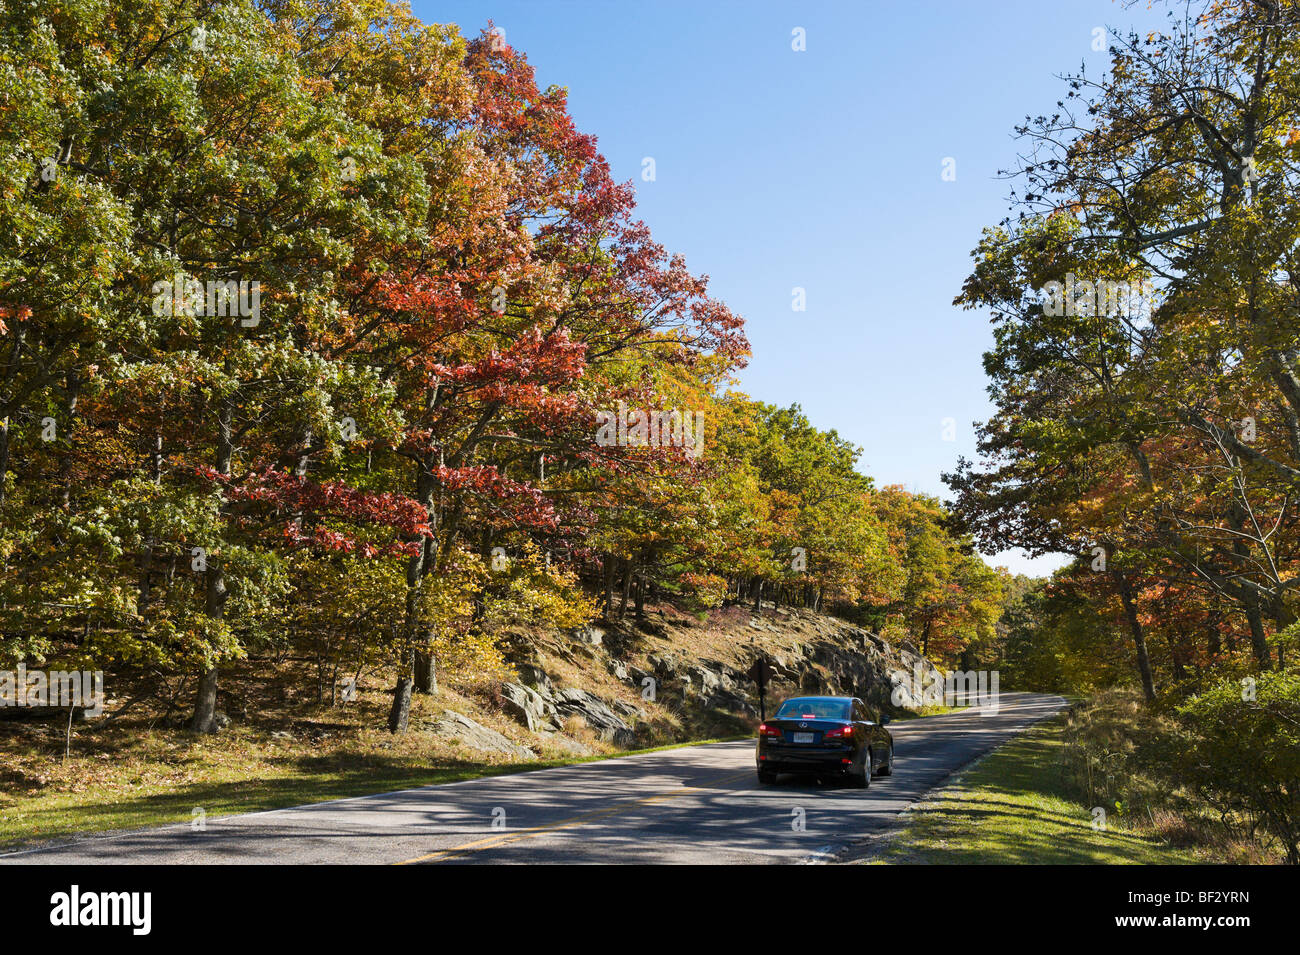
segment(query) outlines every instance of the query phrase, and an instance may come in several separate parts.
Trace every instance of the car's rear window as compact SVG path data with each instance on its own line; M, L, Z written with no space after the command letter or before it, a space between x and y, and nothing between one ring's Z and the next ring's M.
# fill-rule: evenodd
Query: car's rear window
M850 712L850 703L846 701L818 699L792 699L783 703L776 714L776 718L794 719L803 718L848 720Z

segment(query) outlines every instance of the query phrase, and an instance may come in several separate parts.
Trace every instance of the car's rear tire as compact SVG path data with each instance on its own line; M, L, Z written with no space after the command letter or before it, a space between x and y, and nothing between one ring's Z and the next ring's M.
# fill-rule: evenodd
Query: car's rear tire
M865 757L861 774L853 777L855 788L866 789L869 787L872 774L872 753L869 748Z
M892 776L894 754L891 746L887 753L886 759L877 772L877 776L886 777Z
M763 785L771 785L775 783L777 779L777 772L764 769L758 769L757 774L759 783Z

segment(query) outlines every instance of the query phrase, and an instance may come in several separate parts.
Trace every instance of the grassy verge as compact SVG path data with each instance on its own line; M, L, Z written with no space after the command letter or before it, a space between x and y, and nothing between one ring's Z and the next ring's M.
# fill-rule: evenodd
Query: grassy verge
M891 720L898 722L908 721L915 719L960 712L969 709L969 706L926 705L915 709L891 708Z
M906 817L905 828L867 861L886 863L957 864L1185 864L1204 861L1193 848L1173 846L1153 828L1111 812L1104 830L1094 829L1092 810L1076 798L1062 769L1068 717L1058 715L1003 746L962 774L955 785L913 808Z
M722 741L709 739L621 752L498 764L442 756L432 762L418 754L382 754L363 746L311 755L289 746L274 746L237 733L221 739L219 746L199 737L180 745L160 734L153 746L146 745L133 755L134 767L117 764L100 778L81 772L80 783L70 791L42 791L18 798L8 794L0 798L0 849L9 851L74 836L188 823L197 807L213 817L293 806L454 781L522 772ZM159 748L183 749L166 760Z

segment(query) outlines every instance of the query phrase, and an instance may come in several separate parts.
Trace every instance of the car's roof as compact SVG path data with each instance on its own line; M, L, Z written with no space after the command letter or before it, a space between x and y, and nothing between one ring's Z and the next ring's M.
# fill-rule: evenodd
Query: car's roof
M788 698L783 702L806 701L827 701L848 702L856 698L853 697L840 696L797 696Z

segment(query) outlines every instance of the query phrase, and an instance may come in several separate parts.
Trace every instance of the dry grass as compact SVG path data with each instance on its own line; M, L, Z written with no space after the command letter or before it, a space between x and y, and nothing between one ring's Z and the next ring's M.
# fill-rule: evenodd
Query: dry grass
M1066 745L1063 719L1056 717L1036 726L963 772L952 785L908 810L905 829L881 844L863 861L881 863L936 864L1185 864L1206 861L1186 847L1180 847L1131 817L1111 817L1104 827L1095 827L1091 808L1073 797L1061 773L1061 755Z
M1164 767L1172 747L1177 746L1173 720L1161 710L1144 705L1135 689L1108 690L1071 708L1065 717L1061 772L1066 792L1083 804L1102 806L1121 815L1142 831L1152 833L1166 843L1190 850L1202 862L1245 864L1273 863L1280 860L1278 853L1259 842L1239 820L1218 814L1204 801L1176 781Z
M1076 864L1275 864L1282 860L1279 852L1265 846L1164 776L1153 758L1172 737L1169 719L1144 705L1133 691L1106 691L1035 727L962 773L947 789L909 809L903 831L875 846L864 861L898 863ZM1097 807L1106 810L1105 827L1093 826Z

